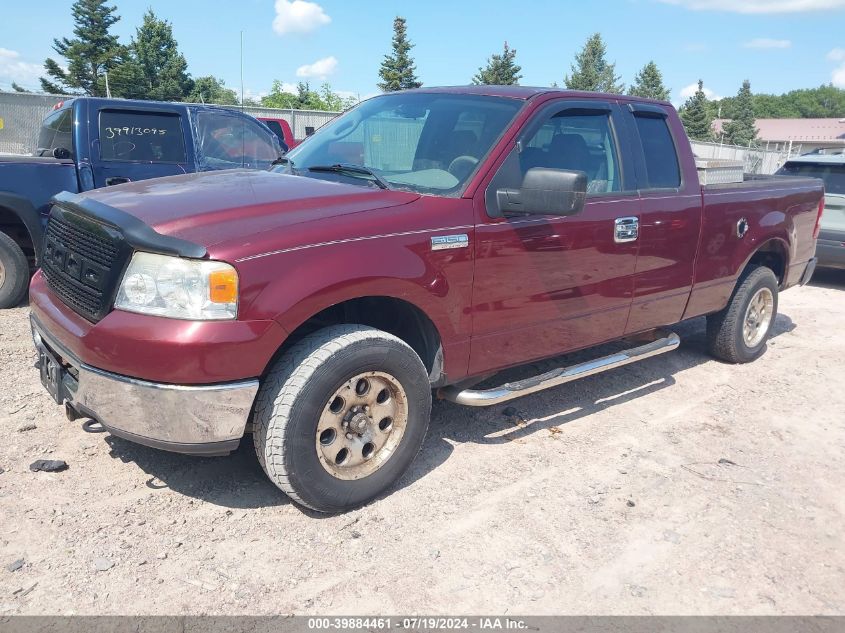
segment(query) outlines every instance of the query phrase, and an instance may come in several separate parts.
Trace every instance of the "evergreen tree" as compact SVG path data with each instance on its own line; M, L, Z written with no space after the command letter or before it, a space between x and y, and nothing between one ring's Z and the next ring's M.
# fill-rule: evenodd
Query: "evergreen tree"
M508 43L505 41L502 55L494 54L488 59L486 68L480 67L478 73L472 78L472 83L478 85L482 84L489 85L518 85L519 81L522 77L520 73L521 67L515 63L516 49L509 48Z
M628 94L634 96L649 98L664 101L668 101L670 97L670 91L664 86L662 75L654 61L649 61L640 71L635 77L634 83L629 89Z
M53 39L53 50L67 61L67 70L63 69L58 62L51 58L46 59L44 65L47 77L40 80L43 91L55 94L81 92L86 95L97 96L105 96L104 73L111 71L116 65L122 50L117 38L108 31L120 18L115 14L116 6L106 6L106 0L75 0L72 9L74 24L74 38Z
M213 76L205 76L197 78L193 83L192 88L185 100L192 103L203 103L225 105L236 105L239 103L237 95L233 89L225 87L224 81Z
M15 82L14 81L11 83L11 87L14 92L20 92L18 93L27 92L27 90L19 85Z
M571 66L572 74L565 77L564 81L567 88L573 90L593 91L620 94L624 92L624 84L618 82L620 77L615 74L615 64L606 61L606 48L600 33L595 33L589 38Z
M691 140L708 141L712 140L712 124L714 118L710 109L708 101L703 89L703 81L699 80L698 85L698 89L693 96L688 99L682 107L680 111L680 116L688 136Z
M385 92L417 88L423 84L417 79L415 64L409 54L414 45L407 39L406 22L404 18L398 16L394 19L392 45L392 54L384 57L379 72L382 81L376 85Z
M130 46L131 58L128 63L137 63L143 76L143 98L154 100L171 101L182 101L191 91L192 83L187 71L187 63L183 54L178 51L178 45L173 35L172 25L166 20L159 19L150 8L144 15L142 25L138 28Z
M755 123L754 101L749 80L745 80L737 95L735 103L735 112L733 118L723 126L724 142L735 145L748 146L757 140L757 130Z

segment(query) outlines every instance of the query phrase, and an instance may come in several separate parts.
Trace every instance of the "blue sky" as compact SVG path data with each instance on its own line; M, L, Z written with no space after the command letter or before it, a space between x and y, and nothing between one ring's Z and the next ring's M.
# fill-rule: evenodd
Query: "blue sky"
M316 85L328 80L336 90L365 97L377 91L378 69L383 55L389 52L393 16L406 17L420 79L427 85L466 84L491 53L500 51L505 40L517 51L517 60L523 67L522 85L562 84L574 56L591 32L600 31L607 42L609 56L628 85L640 67L652 58L658 64L678 103L700 76L715 96L734 95L744 78L751 79L753 91L778 93L832 82L845 88L845 0L605 0L601 2L536 0L356 0L113 0L122 19L113 29L127 44L147 7L172 22L177 39L194 76L212 74L223 78L230 87L240 88L239 38L244 30L244 85L248 95L267 93L274 78L291 85L304 78ZM5 0L0 25L0 87L7 89L12 81L36 89L44 58L52 55L51 38L72 35L71 0Z

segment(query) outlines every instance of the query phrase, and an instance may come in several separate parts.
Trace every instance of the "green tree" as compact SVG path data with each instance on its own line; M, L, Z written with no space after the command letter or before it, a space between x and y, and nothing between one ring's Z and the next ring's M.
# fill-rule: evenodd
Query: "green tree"
M619 82L620 77L615 74L615 63L609 63L606 59L606 46L600 33L595 33L587 41L581 51L576 55L575 62L571 67L572 74L565 77L564 82L567 88L573 90L593 91L620 94L624 92L624 84Z
M662 74L654 61L649 61L640 71L635 77L634 84L630 86L628 93L629 95L666 101L670 99L670 91L664 86L663 81Z
M736 97L735 110L734 116L723 127L723 137L725 142L734 145L748 146L757 140L757 130L755 123L754 101L749 80L745 80Z
M419 88L423 84L417 79L415 63L409 54L414 45L407 38L406 20L398 16L394 19L392 43L392 54L384 56L379 72L382 81L377 84L380 89L385 92L395 91L415 88Z
M487 61L487 67L479 67L478 73L472 78L472 83L478 85L482 84L489 85L518 85L519 81L522 77L520 73L521 67L515 63L516 49L509 48L507 41L505 41L502 54L493 54Z
M794 90L781 95L763 94L753 94L754 111L757 118L845 118L845 90L829 84L815 88ZM711 102L715 113L721 112L721 117L733 119L737 117L738 112L737 105L738 97L727 97L717 101Z
M172 25L166 20L159 19L150 8L144 15L142 24L137 29L136 34L130 45L131 57L128 63L138 64L143 77L143 98L154 100L171 101L181 101L192 91L192 82L187 71L187 63L184 56L178 49L178 44L173 35Z
M709 106L708 100L703 88L703 81L699 79L698 88L694 95L687 100L680 110L680 116L689 138L693 140L706 141L712 140L712 125L714 118Z
M72 11L74 21L73 38L54 39L53 48L56 53L67 61L67 71L53 58L46 59L44 66L47 77L41 78L41 86L45 92L56 94L81 92L86 95L105 96L105 87L104 74L116 67L123 50L116 37L108 31L120 18L115 14L116 6L106 6L106 0L75 0Z
M11 83L11 87L14 92L20 92L18 93L27 92L27 90L19 85L15 82L14 81Z
M261 105L265 107L288 109L299 109L329 111L341 111L356 103L358 99L342 97L333 91L329 83L323 83L319 91L312 90L308 82L300 82L297 86L297 92L293 93L285 90L281 81L274 80L270 93L261 99Z
M224 105L237 105L239 102L236 92L232 89L225 87L224 81L213 76L202 76L193 81L193 85L191 90L187 96L186 101L193 103L206 103Z

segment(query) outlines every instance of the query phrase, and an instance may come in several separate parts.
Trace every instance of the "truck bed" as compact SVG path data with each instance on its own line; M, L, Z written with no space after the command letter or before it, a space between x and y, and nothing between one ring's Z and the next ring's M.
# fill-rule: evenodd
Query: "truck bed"
M753 256L765 257L765 253L771 253L772 260L769 265L776 267L775 261L783 261L782 270L776 270L782 290L798 284L810 260L814 257L816 244L813 235L823 191L823 182L817 179L766 175L746 175L743 182L702 186L702 218L701 235L691 295L684 317L690 318L721 310L728 302L737 279Z

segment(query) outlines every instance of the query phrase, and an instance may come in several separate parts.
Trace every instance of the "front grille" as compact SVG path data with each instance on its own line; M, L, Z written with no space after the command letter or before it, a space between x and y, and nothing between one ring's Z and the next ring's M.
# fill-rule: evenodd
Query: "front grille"
M86 319L97 322L110 310L117 278L123 269L122 244L122 235L117 230L84 217L65 211L59 207L54 207L45 234L42 270L48 285L63 302Z

